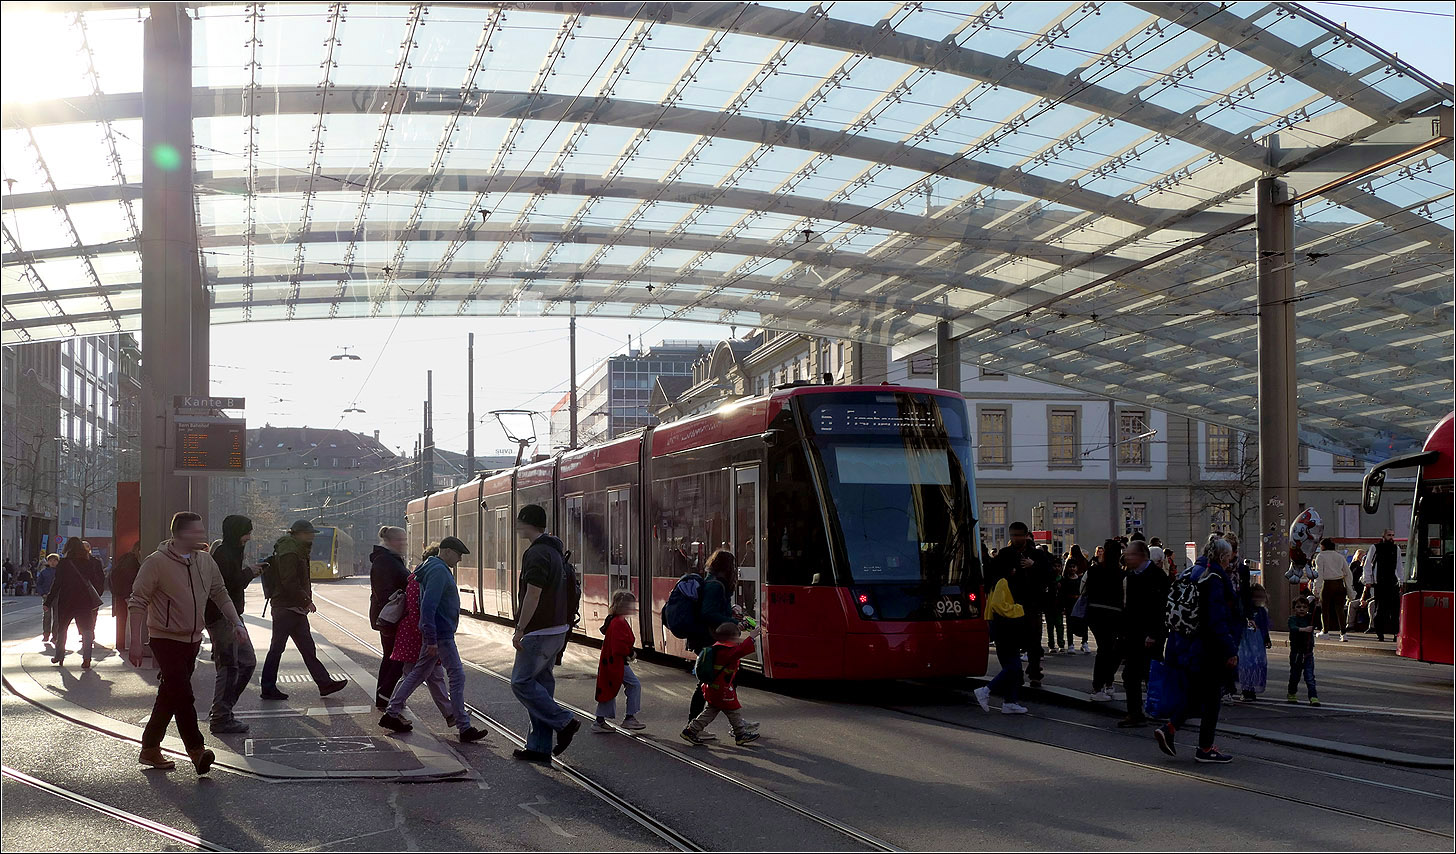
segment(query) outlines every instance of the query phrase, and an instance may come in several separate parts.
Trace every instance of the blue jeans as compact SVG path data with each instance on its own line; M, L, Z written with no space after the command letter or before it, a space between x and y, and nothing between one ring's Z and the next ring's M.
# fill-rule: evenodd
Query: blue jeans
M455 725L462 733L473 726L465 705L465 674L454 636L438 638L436 642L437 651L436 655L427 655L422 651L420 656L405 674L394 690L386 711L390 716L401 717L408 698L420 684L428 682L431 694L442 714L453 714ZM442 667L449 680L449 700L451 712L447 712L443 704L445 698L440 696L438 672Z
M1308 696L1312 698L1317 697L1317 688L1314 670L1315 661L1313 651L1290 650L1290 668L1289 695L1294 697L1302 676L1308 690Z
M511 677L512 691L528 712L532 728L527 738L526 749L549 754L553 748L554 733L565 727L574 717L572 712L561 707L554 699L554 680L553 669L558 655L564 650L567 640L567 634L524 637L517 651Z
M208 624L207 629L212 639L213 658L216 670L214 695L209 717L212 725L224 724L233 718L233 709L244 690L250 682L257 663L255 651L250 639L245 641L238 638L232 625L224 618Z
M640 711L642 688L640 681L636 676L630 665L624 665L623 684L626 696L626 717L633 717ZM615 696L611 699L598 702L596 714L599 718L612 719L616 718L616 701Z
M1024 634L1022 621L993 618L990 622L990 632L995 645L996 655L1001 669L989 686L991 693L1001 696L1005 702L1016 703L1023 677L1020 655Z

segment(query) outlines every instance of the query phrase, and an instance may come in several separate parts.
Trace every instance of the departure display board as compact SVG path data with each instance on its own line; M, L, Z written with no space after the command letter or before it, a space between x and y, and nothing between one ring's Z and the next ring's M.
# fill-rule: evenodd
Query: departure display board
M192 417L178 416L175 421L175 456L174 473L182 475L245 475L246 420L217 417Z

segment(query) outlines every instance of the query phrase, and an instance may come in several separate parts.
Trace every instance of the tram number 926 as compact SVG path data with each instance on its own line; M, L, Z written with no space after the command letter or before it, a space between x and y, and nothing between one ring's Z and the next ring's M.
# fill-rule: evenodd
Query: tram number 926
M965 607L962 595L944 595L936 602L935 609L937 616L946 617L958 617L964 615Z

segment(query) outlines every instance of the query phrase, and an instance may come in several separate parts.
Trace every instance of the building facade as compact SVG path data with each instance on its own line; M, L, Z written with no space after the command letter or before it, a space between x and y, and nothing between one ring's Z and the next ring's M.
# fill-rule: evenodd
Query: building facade
M210 478L210 525L219 532L224 516L235 513L248 516L254 521L254 545L264 554L295 519L305 518L317 525L332 525L346 530L355 540L357 557L364 561L381 525L404 525L406 503L415 495L417 458L398 456L379 441L377 432L372 436L348 430L265 426L247 430L247 476L215 477Z
M578 444L583 445L615 438L628 432L657 423L648 406L652 388L659 377L681 377L690 375L693 363L708 352L713 342L687 341L666 341L642 351L631 349L625 354L612 356L597 363L589 369L578 385ZM569 395L564 397L553 407L550 417L550 446L561 448L570 446Z
M49 549L56 534L57 510L60 491L60 444L56 427L60 406L60 342L40 342L3 347L3 424L4 468L3 513L4 556L14 561L30 561Z
M971 414L980 528L992 549L1007 542L1010 522L1018 521L1050 534L1052 551L1062 553L1076 542L1088 549L1111 535L1140 531L1172 543L1201 542L1211 531L1230 531L1247 541L1258 529L1258 470L1256 437L1158 409L1147 401L1101 398L963 363L961 388ZM891 360L887 348L762 331L739 341L722 342L694 364L690 384L664 378L655 385L651 409L664 422L711 410L725 402L798 381L822 381L826 374L839 384L891 384L934 388L938 371L933 350ZM1376 516L1366 516L1359 508L1363 461L1302 447L1300 509L1313 506L1324 518L1328 536L1374 537L1390 526L1405 536L1411 511L1410 499L1387 502ZM1387 493L1398 496L1408 485L1395 484Z

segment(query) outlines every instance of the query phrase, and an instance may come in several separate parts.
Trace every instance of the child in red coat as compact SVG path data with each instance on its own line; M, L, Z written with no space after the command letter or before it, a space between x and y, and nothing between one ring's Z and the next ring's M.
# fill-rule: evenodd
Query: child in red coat
M597 717L591 731L595 733L611 733L607 721L616 717L616 695L626 686L626 715L621 726L628 730L641 730L647 728L636 717L641 707L641 684L630 665L635 656L635 637L627 618L638 611L637 599L629 590L619 590L614 594L608 617L600 631L605 636L600 655L596 689Z
M762 623L741 640L741 629L736 623L722 623L714 632L713 679L701 686L707 705L680 735L691 744L703 744L700 733L722 712L728 719L737 744L742 746L758 739L758 732L746 726L741 711L741 704L737 698L735 682L742 659L755 651L755 639L762 635Z

